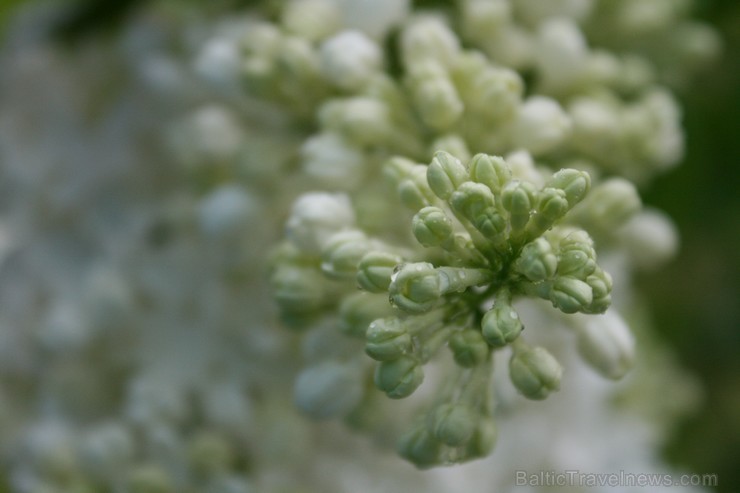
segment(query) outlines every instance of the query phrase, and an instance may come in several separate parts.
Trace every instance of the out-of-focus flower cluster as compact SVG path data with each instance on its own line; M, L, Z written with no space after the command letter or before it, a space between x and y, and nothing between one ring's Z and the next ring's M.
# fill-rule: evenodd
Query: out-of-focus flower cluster
M416 11L407 0L296 0L269 2L220 18L199 17L197 7L163 2L141 12L113 39L95 40L70 53L44 42L48 8L27 9L14 21L0 56L0 181L3 193L0 229L0 477L17 493L123 491L127 492L452 491L511 488L516 468L665 470L654 455L668 420L692 402L692 389L659 346L653 347L628 282L632 269L653 268L672 256L678 242L671 221L660 212L642 209L637 189L682 157L681 115L668 86L678 86L718 48L712 30L688 20L688 1L465 0L430 11ZM393 448L421 467L485 457L496 440L505 452L465 467L419 473L386 451ZM640 379L613 384L593 377L582 361L609 378L620 378L634 362L634 339L624 319L629 318L646 348L636 364ZM292 404L314 418L341 417L349 426L304 420ZM300 333L280 330L272 299L277 299L281 320ZM528 406L517 393L540 400L559 388L546 402ZM655 402L654 394L671 391L672 402Z

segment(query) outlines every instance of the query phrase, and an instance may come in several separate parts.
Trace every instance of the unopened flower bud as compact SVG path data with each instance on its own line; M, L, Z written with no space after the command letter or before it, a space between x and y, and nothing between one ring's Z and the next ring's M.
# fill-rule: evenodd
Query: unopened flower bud
M358 264L357 279L359 287L371 293L382 293L387 291L391 281L394 270L402 261L400 257L392 253L381 251L370 251L361 258Z
M555 307L568 314L584 310L590 305L593 300L593 293L592 288L585 282L571 277L564 276L557 277L550 292L550 299Z
M640 211L642 204L638 192L632 183L622 178L611 178L596 186L574 212L575 216L602 231L608 231L620 227Z
M427 429L425 425L415 427L403 434L399 440L397 448L400 455L420 468L428 468L439 464L441 460L442 446Z
M487 343L495 348L502 347L515 340L524 328L518 314L511 304L510 300L504 295L497 298L492 309L485 314L482 321L482 334Z
M356 146L362 147L382 144L386 142L391 134L393 127L388 106L383 102L376 99L365 97L355 97L338 100L330 100L319 109L319 119L322 125L329 130L339 133Z
M385 392L390 398L397 399L403 398L412 394L422 383L424 376L423 371L417 360L409 356L402 356L396 360L381 362L377 367L375 372L374 381L377 388Z
M583 312L593 314L603 313L608 309L611 304L612 279L609 273L597 267L594 273L586 278L586 283L592 288L593 300Z
M479 52L465 52L456 58L452 75L465 105L467 112L489 125L502 123L513 118L521 102L521 98L524 91L524 83L517 72L508 68L495 67Z
M512 178L512 174L510 169L502 157L495 156L491 156L484 154L478 154L471 159L469 170L471 179L476 182L486 185L493 193L499 193Z
M437 196L444 200L448 199L455 190L468 179L468 173L463 164L456 158L450 154L443 151L438 151L435 155L431 163L427 169L427 180L430 187Z
M442 294L442 289L440 285L440 277L432 264L422 262L403 264L394 275L389 287L390 299L394 304L405 311L412 313L422 313L430 310L436 303Z
M453 227L450 219L443 210L437 207L425 207L418 212L414 217L412 223L412 230L415 237L420 244L426 247L430 247L439 246L449 241L453 234Z
M415 165L409 171L405 178L400 181L397 187L398 193L402 203L407 207L413 210L418 210L431 204L437 199L429 186L426 177L427 167L423 165Z
M507 184L504 188L502 194L502 205L510 214L511 230L515 232L523 230L529 220L533 208L535 204L536 191L532 185L526 182L515 180Z
M623 319L613 310L609 310L604 315L579 318L581 327L578 333L578 351L582 358L602 375L608 378L616 380L622 378L633 365L635 354L635 340L629 328Z
M375 320L368 327L366 333L366 341L365 352L372 358L378 361L389 361L397 359L413 350L411 336L404 326L403 321L396 317L388 317Z
M551 392L559 390L562 373L562 368L556 359L545 349L541 347L517 349L512 356L509 365L510 379L519 392L527 398L535 400L541 400L547 397Z
M496 208L493 194L489 188L483 184L472 182L464 182L449 198L450 204L456 212L466 218L485 237L497 243L503 242L506 235L506 221Z
M286 313L296 315L312 313L322 308L324 301L324 291L323 287L324 280L320 273L311 268L288 265L281 265L276 268L271 277L271 282L275 298L281 310Z
M371 75L380 69L382 64L382 53L377 44L360 31L344 31L325 41L320 48L320 57L323 75L334 85L344 90L355 90L361 88Z
M466 162L470 160L470 151L464 138L457 134L452 133L440 136L433 141L429 148L432 154L437 151L444 151L458 157L462 162Z
M478 417L469 407L459 404L444 403L433 412L431 429L437 440L449 446L455 447L463 445L469 441L473 435L478 421Z
M541 237L526 245L517 259L514 264L514 269L532 282L539 282L550 278L555 275L558 264L557 256L553 252L551 244L545 239Z
M565 168L555 173L547 182L545 186L551 188L563 190L568 203L568 208L572 208L585 197L589 191L591 184L590 175L584 171Z
M444 69L436 62L416 64L408 77L408 84L414 106L422 122L429 128L437 132L441 132L450 128L462 115L464 108L455 88Z
M527 226L527 231L531 237L535 237L539 236L552 227L554 223L563 217L568 209L568 202L564 191L557 188L544 188L538 193L537 206Z
M533 156L539 156L558 149L567 139L571 135L572 123L570 117L555 100L541 96L532 96L520 108L512 129L512 145L516 148L526 148Z
M466 329L452 335L449 341L449 346L453 354L455 362L462 367L469 368L476 366L486 361L491 350L479 330L470 329Z
M309 254L319 254L325 243L333 234L354 224L355 216L348 196L344 194L333 194L317 192L303 194L297 199L293 205L290 216L286 225L286 234L289 239L298 249Z
M285 3L282 11L281 22L285 30L311 41L317 41L325 38L337 30L342 24L341 13L334 2L323 0L294 0Z
M559 247L558 262L557 270L559 275L573 277L579 279L585 279L595 271L596 267L596 255L591 238L585 231L579 230L570 234L560 241Z
M339 327L341 331L350 336L360 338L365 338L367 329L371 322L380 318L391 315L394 309L389 302L387 296L368 293L366 292L357 292L343 298L339 308Z
M408 66L428 60L435 60L445 65L449 65L457 56L460 50L459 40L452 30L440 19L435 17L421 18L407 26L401 33L401 52L404 64Z
M359 263L363 256L373 247L368 239L361 231L356 230L340 231L333 235L327 242L322 251L322 258L321 269L327 276L338 279L350 279L356 276Z
M475 430L471 438L466 447L466 455L471 458L484 457L488 455L492 450L495 444L497 437L497 431L496 426L493 420L489 419L479 419Z

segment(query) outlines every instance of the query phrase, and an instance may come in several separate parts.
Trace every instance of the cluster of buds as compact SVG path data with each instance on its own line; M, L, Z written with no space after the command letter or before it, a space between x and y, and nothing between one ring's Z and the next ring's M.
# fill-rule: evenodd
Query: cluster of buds
M274 256L273 287L287 321L302 327L326 318L327 311L338 308L338 325L345 334L364 341L366 354L376 362L373 379L375 387L394 400L411 396L423 382L427 363L441 361L445 346L453 363L434 402L399 440L399 453L420 467L459 462L487 455L495 440L491 391L493 352L510 347L509 377L512 383L524 397L540 401L559 388L562 369L556 358L543 347L531 347L522 336L524 324L512 302L518 297L544 298L563 313L602 314L610 307L611 277L597 264L593 241L585 231L565 223L571 210L587 196L592 182L587 172L563 168L536 186L500 157L478 154L466 165L449 153L440 150L427 167L402 158L391 158L384 168L402 203L415 212L410 227L418 245L399 246L371 237L353 225L353 217L341 205L343 198L314 194L313 200L345 211L333 216L333 222L312 216L305 197L289 223L289 242ZM339 375L347 365L334 365L331 378L323 375L312 400L304 386L301 401L318 405L310 413L323 416L340 413L336 401L321 405L322 397L331 394L327 380L346 387L348 379ZM622 357L630 348L610 352L599 345L600 352ZM362 399L358 396L340 407L347 412ZM594 364L612 368L596 356ZM347 295L358 287L362 291Z

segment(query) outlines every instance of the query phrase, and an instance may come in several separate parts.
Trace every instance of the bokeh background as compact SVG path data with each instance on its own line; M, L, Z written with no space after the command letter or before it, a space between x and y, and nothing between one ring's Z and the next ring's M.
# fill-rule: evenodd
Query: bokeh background
M699 0L697 16L717 27L724 41L723 56L678 93L684 108L684 125L687 137L687 153L684 163L653 183L644 196L644 201L666 211L677 223L681 236L681 252L671 264L659 271L640 275L639 288L651 305L653 321L660 337L673 348L681 364L696 376L701 385L702 396L694 412L684 418L674 430L663 452L669 463L690 471L719 474L719 492L740 492L740 468L737 463L740 452L740 2L736 0ZM68 1L56 25L55 40L72 50L84 38L110 35L129 13L147 1L143 0ZM13 11L26 0L0 0L0 36L12 18ZM250 3L244 0L204 1L204 8L220 11ZM671 399L671 395L662 395L660 399Z
M699 1L698 15L715 26L721 34L725 45L722 58L698 77L680 95L684 108L684 126L687 138L687 154L683 164L655 182L644 197L645 201L666 211L677 223L681 236L681 251L668 267L640 279L641 290L650 301L656 328L662 338L675 348L682 364L700 379L704 395L696 412L684 420L675 431L665 453L669 461L699 472L716 472L720 477L719 492L740 492L740 468L737 461L740 448L740 16L740 3L735 0Z

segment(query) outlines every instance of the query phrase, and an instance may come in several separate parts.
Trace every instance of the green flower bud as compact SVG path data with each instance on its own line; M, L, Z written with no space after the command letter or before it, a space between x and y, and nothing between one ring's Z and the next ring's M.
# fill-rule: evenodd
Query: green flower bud
M527 398L535 400L541 400L547 397L551 392L559 390L562 373L562 368L556 359L543 347L516 349L509 363L510 379L519 392Z
M588 257L595 258L596 255L594 247L594 242L587 232L583 230L575 230L573 231L569 231L559 242L558 247L561 252L572 250L577 250L585 252Z
M426 175L428 183L433 192L441 199L447 200L454 191L462 184L468 180L468 173L463 164L456 158L450 154L443 151L438 151L435 155L430 165L428 166Z
M444 403L437 408L434 412L431 419L431 430L436 439L449 446L457 447L469 442L475 431L478 420L478 416L468 407L463 405L458 404Z
M434 140L429 148L432 155L437 151L443 151L458 157L462 162L466 162L470 160L470 151L465 140L459 134L447 134L439 137Z
M426 178L427 167L423 165L415 165L409 172L406 178L401 181L397 188L400 199L403 204L413 210L418 210L433 203L437 200L435 195L429 187Z
M371 293L382 293L388 290L395 267L401 263L402 259L397 255L381 251L370 251L360 259L356 276L359 287Z
M469 368L476 366L484 362L489 357L490 349L480 331L472 329L466 329L452 335L449 341L449 346L453 354L455 362L462 367Z
M482 335L488 344L495 348L502 347L515 340L524 328L518 314L511 304L510 300L505 295L497 297L493 308L484 315L482 322Z
M592 288L593 296L593 301L583 311L584 313L595 314L603 313L608 309L611 304L611 297L612 281L611 277L608 273L597 267L596 271L591 275L586 278L586 283Z
M390 316L394 310L388 301L387 296L372 294L364 292L357 292L343 298L339 308L339 327L342 332L352 337L365 338L367 329L371 322L375 320L386 316Z
M437 207L425 207L418 212L414 217L412 223L412 230L415 237L420 244L426 247L430 247L439 246L450 241L453 234L453 227L450 219L443 210Z
M426 176L427 166L414 163L414 162L402 157L393 157L386 162L383 168L383 171L386 177L397 190L400 198L403 204L413 210L417 211L435 201L436 197L429 186Z
M536 192L533 185L527 182L522 182L515 180L507 184L504 188L502 194L502 205L510 214L510 218L511 228L514 233L523 230L528 222L533 208L534 209Z
M454 80L468 112L488 125L500 123L513 117L521 102L524 84L518 73L511 69L495 67L479 52L468 52L457 56L453 74Z
M580 279L584 279L595 271L596 267L596 255L591 238L585 231L574 231L559 242L558 266L557 270L559 275L573 277Z
M446 267L435 268L432 264L424 262L401 264L393 275L391 283L388 289L391 302L396 306L410 313L423 313L432 309L443 294L454 292L461 292L470 287L483 285L490 282L492 274L489 270L485 269Z
M452 63L460 51L459 40L453 32L440 18L428 16L415 19L402 30L400 41L400 51L404 65L409 66L428 60L435 60L445 65Z
M466 447L465 453L467 457L474 458L487 456L493 450L497 437L497 430L493 419L478 419L478 425Z
M579 326L578 337L578 350L581 357L604 377L617 380L623 377L633 366L635 354L635 339L626 323L615 311L611 310L600 316L578 317L577 322Z
M566 276L570 276L581 279L586 277L595 271L596 265L595 261L591 258L584 251L572 250L559 255L558 263L558 274Z
M456 212L472 223L474 227L487 238L497 243L501 242L505 239L507 222L496 209L493 195L490 189L483 184L472 182L464 182L449 198L450 204Z
M397 447L399 455L400 455L420 468L428 468L437 465L441 462L442 446L423 425L414 427L400 437Z
M553 253L551 244L545 239L541 237L527 244L522 250L520 255L514 263L514 270L523 275L529 280L533 282L539 282L550 278L554 276L556 272L558 264L557 256Z
M341 231L333 235L327 242L322 250L322 258L321 269L323 273L332 278L339 279L350 279L356 276L359 262L372 246L369 240L362 232L354 230L348 231Z
M412 394L422 383L424 376L423 371L417 360L409 356L401 356L400 358L390 361L381 362L377 367L375 372L374 381L377 388L385 392L390 398L397 399L403 398Z
M607 296L611 293L613 283L610 274L598 267L597 270L591 275L586 278L586 282L592 288L594 300L600 298Z
M491 156L484 154L478 154L471 159L469 170L471 179L476 182L486 185L493 193L499 193L511 179L512 175L511 170L502 157L495 156Z
M544 188L538 194L536 211L532 214L526 229L530 237L534 238L539 236L552 227L554 223L563 217L568 209L568 202L566 198L566 194L563 190L555 188Z
M553 286L550 292L550 299L554 306L564 312L569 314L584 310L590 305L593 300L593 293L592 289L587 283L571 277L563 276L555 279Z
M623 225L641 210L642 204L636 188L632 183L622 178L611 178L596 186L574 212L574 216L584 222L595 227L600 231L610 231Z
M382 68L382 55L380 47L372 40L360 31L351 30L339 33L327 40L321 45L320 54L322 73L326 79L339 88L349 91L357 91L376 73Z
M440 283L440 276L431 263L403 263L393 276L389 288L390 299L394 305L410 313L422 313L430 310L436 303L443 293Z
M311 268L291 265L280 265L272 272L271 281L274 296L279 307L284 313L295 315L309 314L321 309L324 304L324 291L323 286L325 281L319 272Z
M458 95L456 90L443 68L437 62L428 62L420 64L416 64L408 78L408 83L415 109L424 125L433 130L439 132L445 131L458 121L463 112L464 106Z
M281 10L281 22L286 31L313 42L321 40L330 36L341 28L342 24L341 11L335 4L321 0L304 0L300 1L286 2Z
M565 168L555 173L547 182L545 188L553 188L563 190L568 203L568 208L571 208L583 199L589 191L591 183L590 175L584 171Z
M386 161L383 166L383 173L385 177L393 186L397 186L403 180L408 178L411 173L411 171L417 164L415 162L400 156L394 156Z
M323 104L319 111L319 121L325 129L339 133L356 146L363 147L386 144L390 139L394 127L391 120L390 111L386 104L373 98L363 97L356 97L339 100L332 100Z
M408 353L413 349L411 336L404 326L403 322L398 317L388 317L375 320L368 327L366 333L366 341L365 352L372 358L378 361L389 361L397 359Z

